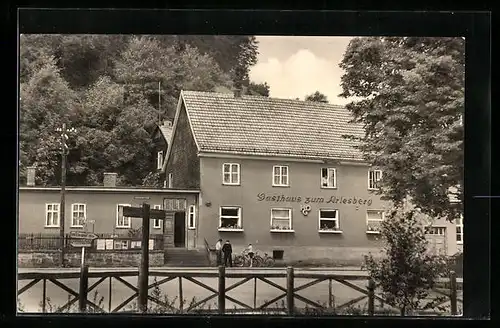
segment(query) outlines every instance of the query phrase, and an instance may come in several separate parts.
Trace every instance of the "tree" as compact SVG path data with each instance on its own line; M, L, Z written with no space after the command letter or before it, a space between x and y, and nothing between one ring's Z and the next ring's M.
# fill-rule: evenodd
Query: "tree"
M47 185L57 185L59 180L61 142L56 129L61 127L63 123L74 122L78 117L80 110L80 105L75 93L61 76L60 70L56 65L56 61L54 57L45 56L36 62L35 66L40 68L27 69L33 72L28 81L20 85L20 129L19 133L20 147L20 163L21 173L28 166L35 165L39 173L36 178L37 183Z
M450 192L454 187L458 199L463 201L463 129L461 118L464 112L464 40L460 38L377 37L373 38L355 38L350 42L340 66L345 72L341 79L342 92L340 96L347 98L356 97L346 107L354 116L353 121L364 124L366 131L365 137L359 139L360 149L368 162L383 170L380 192L383 198L391 200L397 207L407 198L425 213L434 218L445 218L451 221L460 217L463 202L456 204L450 200Z
M437 280L445 271L446 263L442 258L433 256L427 252L428 243L425 236L422 221L418 218L419 214L416 210L404 210L400 209L392 211L386 220L382 221L380 231L385 244L383 250L384 256L377 261L371 254L365 256L365 264L370 276L382 290L383 297L389 305L399 308L402 316L419 309ZM439 303L440 299L424 305L424 308L433 308Z
M269 85L266 82L258 84L259 83L250 82L250 83L247 90L246 91L247 94L252 95L257 95L262 96L269 97L270 89Z
M316 91L316 92L305 97L305 100L308 101L319 102L328 103L327 97L323 94L318 91Z

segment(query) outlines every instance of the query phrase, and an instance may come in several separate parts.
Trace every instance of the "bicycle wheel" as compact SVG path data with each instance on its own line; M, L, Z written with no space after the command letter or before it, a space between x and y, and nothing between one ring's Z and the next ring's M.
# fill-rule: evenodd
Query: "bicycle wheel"
M269 257L267 257L264 261L264 266L267 267L273 267L275 263L273 258Z
M253 266L256 267L261 267L263 263L264 262L262 257L258 255L256 255L255 257L254 255L253 262Z
M235 257L233 261L233 265L236 267L243 267L245 263L245 260L243 256L239 255L235 256Z

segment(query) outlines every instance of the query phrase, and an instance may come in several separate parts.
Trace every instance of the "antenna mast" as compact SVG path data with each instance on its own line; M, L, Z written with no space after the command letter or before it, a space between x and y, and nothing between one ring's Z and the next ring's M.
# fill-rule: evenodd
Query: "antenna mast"
M158 112L158 116L159 122L158 120L159 125L162 125L161 118L161 81L159 81L158 84L158 107L159 105Z

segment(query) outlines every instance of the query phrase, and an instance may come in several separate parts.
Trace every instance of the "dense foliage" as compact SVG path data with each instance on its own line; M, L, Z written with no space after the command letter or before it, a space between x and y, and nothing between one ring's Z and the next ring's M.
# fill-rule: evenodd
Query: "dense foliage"
M402 316L420 309L433 308L434 304L424 302L439 277L446 272L446 262L441 258L428 253L428 246L422 222L418 217L418 212L414 210L393 210L385 221L381 222L381 235L385 243L383 251L384 255L381 259L375 259L372 254L365 256L365 262L366 268L376 284L381 288L383 297L389 305L400 309Z
M328 103L328 100L326 96L318 91L315 92L315 93L308 95L305 97L305 101L309 101L318 102Z
M235 82L235 68L238 67L242 85L249 94L269 95L269 86L265 84L253 84L248 79L248 70L257 60L257 42L253 36L169 36L75 35L20 35L20 178L25 179L25 168L34 164L37 168L37 185L57 185L60 180L60 144L57 129L64 123L76 129L76 133L69 135L68 175L67 180L68 185L97 185L102 183L102 176L105 171L118 173L119 183L125 185L150 184L151 176L155 174L151 136L156 124L164 119L173 119L180 90L185 89L203 91L231 91Z
M449 194L453 189L457 200L463 200L463 146L464 132L462 122L464 103L465 41L461 38L368 37L352 39L340 65L346 73L341 77L342 97L357 99L346 105L357 121L363 123L366 128L366 135L361 141L361 149L367 160L383 170L380 192L384 198L393 201L396 206L408 199L430 216L446 218L451 221L459 218L462 211L461 205L450 201Z

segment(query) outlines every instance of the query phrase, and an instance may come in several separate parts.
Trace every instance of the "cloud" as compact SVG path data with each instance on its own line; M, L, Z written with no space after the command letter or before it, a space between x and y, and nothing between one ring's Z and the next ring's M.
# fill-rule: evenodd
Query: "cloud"
M301 49L281 62L278 58L270 57L267 61L259 62L250 70L250 77L253 82L261 83L266 82L270 85L270 96L278 98L288 98L292 99L299 98L303 100L305 96L318 91L326 95L330 103L337 104L344 104L348 101L337 97L341 91L340 84L340 78L342 74L342 70L338 66L338 62L317 56L309 50L305 49Z

